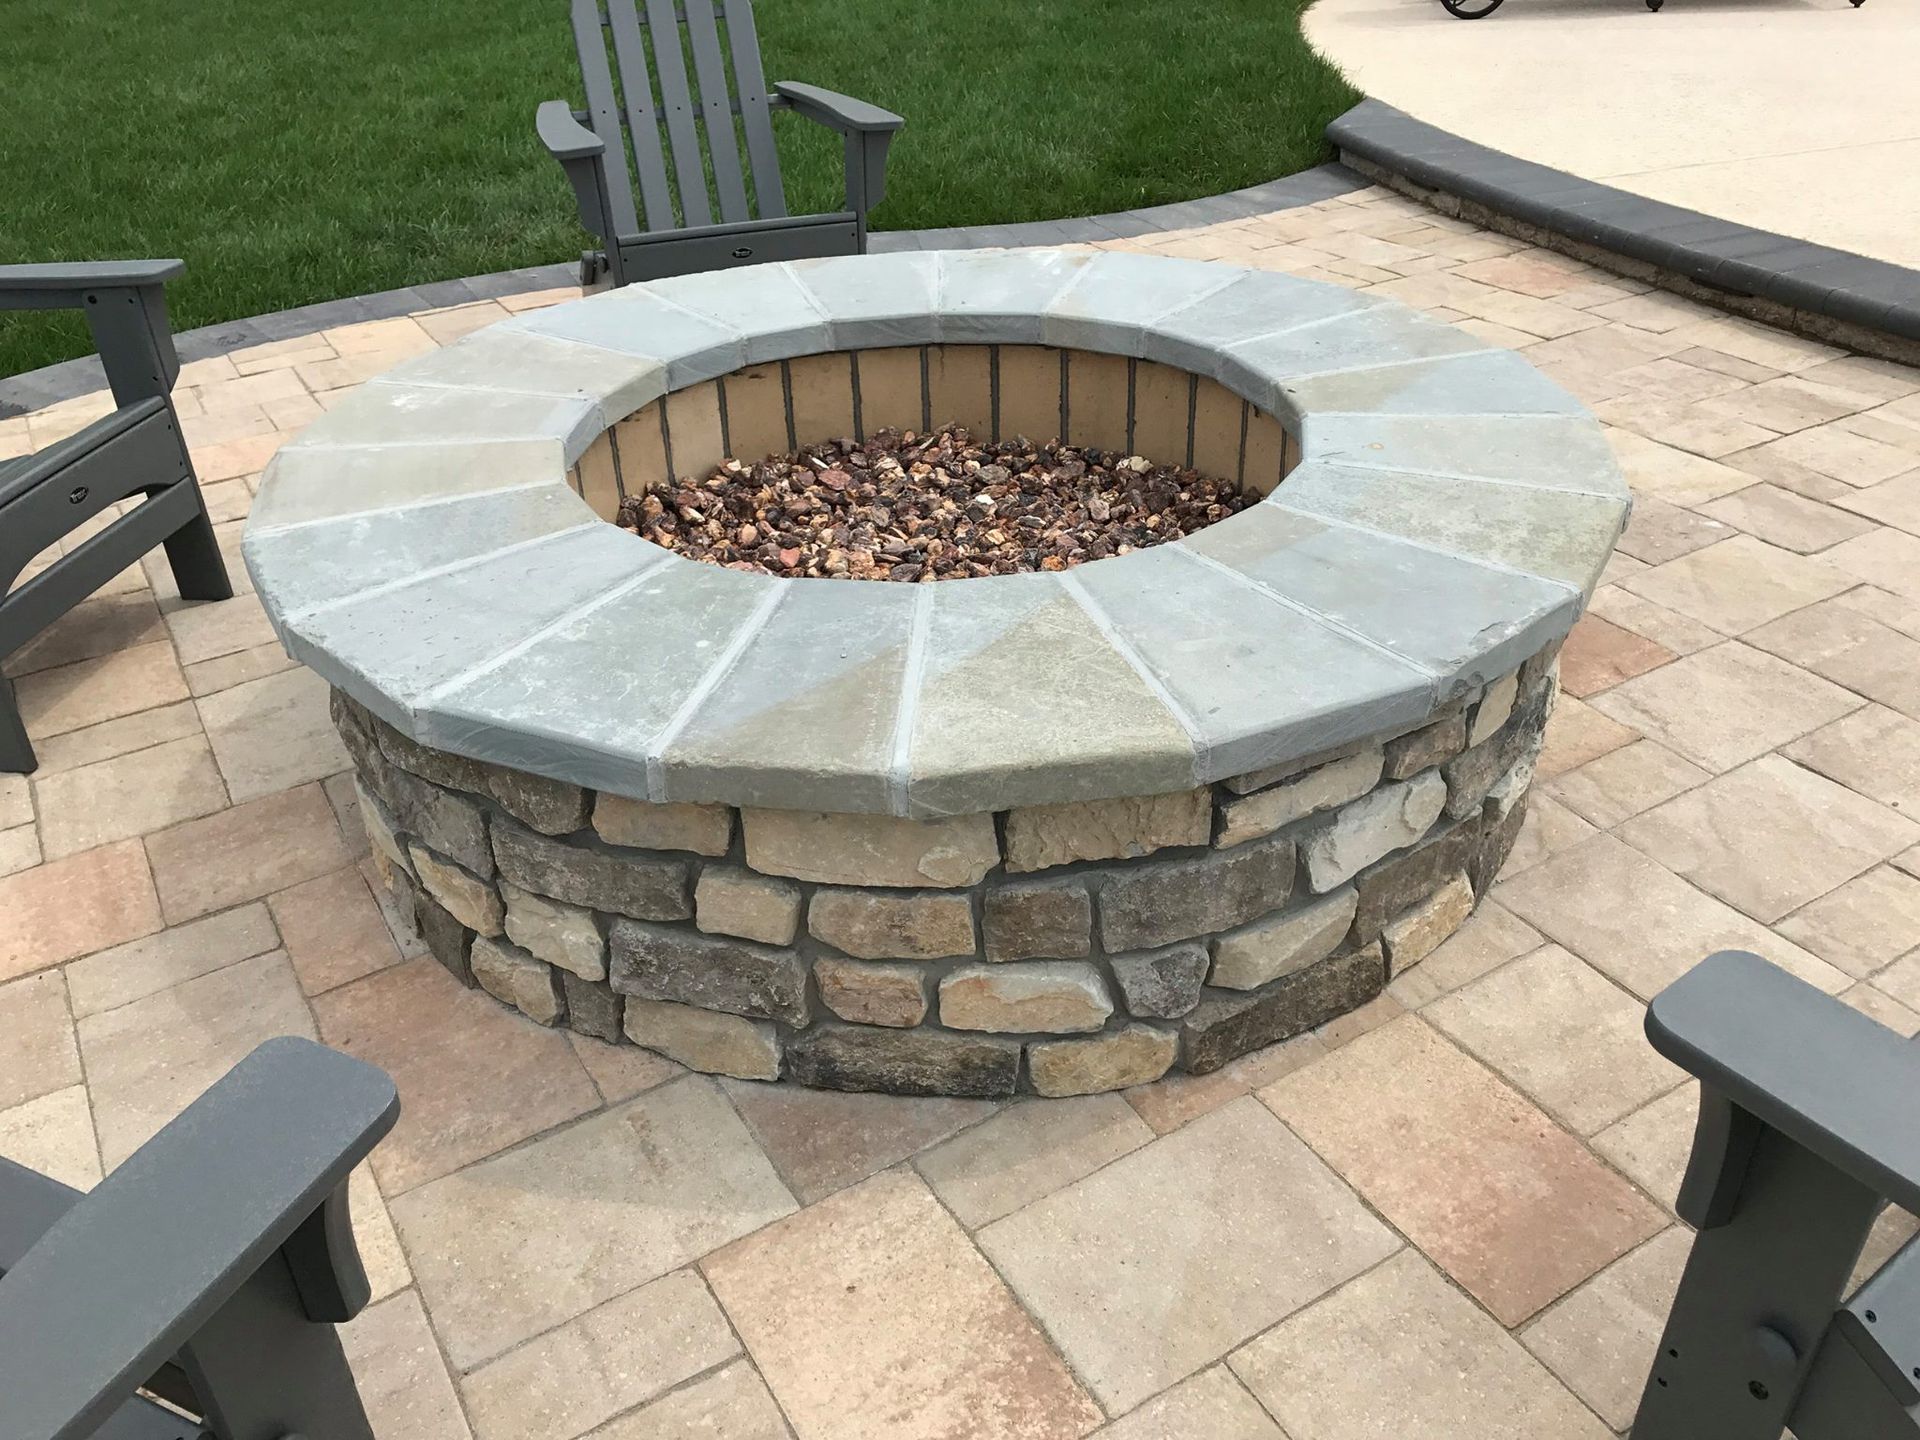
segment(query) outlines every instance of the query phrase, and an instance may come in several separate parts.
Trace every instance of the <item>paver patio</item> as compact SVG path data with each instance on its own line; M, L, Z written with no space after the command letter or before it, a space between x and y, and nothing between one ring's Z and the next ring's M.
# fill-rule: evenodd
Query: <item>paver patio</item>
M1908 1035L1920 1018L1920 373L1737 321L1366 189L1320 205L1122 246L1271 268L1388 292L1532 358L1609 422L1641 506L1591 610L1570 640L1530 821L1494 895L1457 935L1363 1011L1214 1074L1068 1103L912 1100L716 1082L643 1052L540 1029L460 987L381 916L323 688L283 658L252 598L184 605L152 562L78 608L12 666L42 770L0 780L0 1152L85 1186L266 1034L308 1032L390 1069L406 1110L354 1195L378 1302L346 1334L381 1440L968 1436L1345 1440L1385 1433L1434 1440L1596 1436L1625 1428L1686 1243L1670 1207L1692 1125L1691 1090L1638 1037L1643 1001L1713 947L1752 947ZM273 448L371 374L553 293L349 327L190 365L175 396L238 582L238 531ZM0 455L27 452L106 410L94 397L0 423ZM1884 1219L1874 1254L1913 1226Z

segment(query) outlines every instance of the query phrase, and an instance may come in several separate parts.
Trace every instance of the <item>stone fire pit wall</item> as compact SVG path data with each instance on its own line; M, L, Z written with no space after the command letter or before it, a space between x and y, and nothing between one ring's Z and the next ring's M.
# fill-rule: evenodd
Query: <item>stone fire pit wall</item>
M368 383L276 458L252 512L246 561L284 644L334 685L334 717L357 768L360 807L390 896L446 968L539 1022L650 1048L709 1073L894 1093L1075 1095L1206 1070L1361 1006L1462 923L1513 845L1555 689L1554 655L1607 561L1628 497L1595 422L1519 357L1365 294L1215 264L1041 251L809 261L637 286L501 324ZM1263 502L1182 541L1065 572L915 584L777 579L691 563L602 522L638 484L833 436L958 418L983 431L1131 449L1235 478Z

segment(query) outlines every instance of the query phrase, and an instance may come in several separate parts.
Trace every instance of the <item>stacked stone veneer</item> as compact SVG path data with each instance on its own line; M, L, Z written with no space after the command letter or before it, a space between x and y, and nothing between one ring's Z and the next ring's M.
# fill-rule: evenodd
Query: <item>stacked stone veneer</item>
M1467 917L1512 847L1555 686L1551 652L1545 652L1410 730L1182 793L1029 807L929 821L636 801L420 747L336 691L334 717L358 767L363 814L385 882L432 952L454 974L545 1024L642 1045L701 1071L846 1089L978 1096L1083 1094L1152 1081L1172 1069L1201 1073L1365 1004L1397 973L1423 959Z

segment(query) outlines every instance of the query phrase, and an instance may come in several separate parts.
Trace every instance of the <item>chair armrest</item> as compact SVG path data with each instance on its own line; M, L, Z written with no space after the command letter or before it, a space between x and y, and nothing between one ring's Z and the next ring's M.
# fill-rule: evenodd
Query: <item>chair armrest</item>
M560 164L575 195L580 223L588 232L601 239L611 248L616 242L606 168L605 141L581 123L565 100L542 101L536 112L536 127L540 140Z
M855 132L891 132L899 130L905 123L902 117L879 107L823 88L796 82L776 82L774 92L797 114L845 134Z
M84 305L87 291L160 286L183 273L186 265L179 259L140 260L0 265L0 309L51 308L77 308Z
M0 310L82 309L116 401L121 406L169 392L180 368L167 317L165 283L184 272L184 262L175 259L0 265Z
M1724 951L1711 956L1652 1000L1644 1027L1654 1050L1701 1079L1706 1091L1776 1130L1893 1203L1913 1212L1920 1209L1920 1047L1751 953Z
M570 105L565 100L552 100L539 104L536 114L536 127L540 140L554 157L561 161L601 156L605 148L604 141L590 129L578 122Z
M313 1274L316 1229L340 1244L345 1214L336 1201L353 1167L392 1126L400 1108L393 1082L380 1070L305 1040L286 1036L264 1043L52 1225L0 1281L0 1396L6 1396L7 1436L25 1440L90 1435L135 1388L184 1345L278 1251L295 1241L289 1260L298 1283L304 1272L325 1299L331 1277ZM313 1308L305 1282L300 1295Z

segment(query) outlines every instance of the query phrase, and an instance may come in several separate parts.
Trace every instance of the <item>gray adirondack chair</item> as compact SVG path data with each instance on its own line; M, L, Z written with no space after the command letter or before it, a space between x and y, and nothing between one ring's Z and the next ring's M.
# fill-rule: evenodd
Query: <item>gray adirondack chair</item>
M0 310L83 309L117 406L113 413L26 457L0 462L0 662L156 545L163 545L184 599L225 600L234 594L169 396L179 368L166 315L164 284L185 270L179 259L0 266ZM8 680L0 674L0 771L32 771L36 762ZM15 583L35 556L135 494L145 498L16 588Z
M86 1194L0 1159L0 1436L18 1440L374 1440L335 1328L365 1308L371 1291L350 1230L347 1194L349 1174L396 1121L400 1102L391 1079L381 1070L301 1038L283 1037L263 1044Z
M1916 1440L1920 1435L1920 1240L1909 1241L1850 1297L1844 1294L1873 1222L1888 1202L1920 1214L1920 1046L1751 954L1724 951L1709 958L1653 1000L1645 1026L1655 1049L1702 1080L1696 1137L1675 1210L1698 1231L1632 1429L1633 1440L1775 1440L1788 1425L1800 1440Z
M753 263L866 252L868 212L884 198L888 147L903 118L879 107L807 84L765 82L750 0L571 0L571 17L588 107L582 112L559 100L542 103L535 118L540 139L561 164L575 192L582 224L604 247L582 255L581 282L591 288ZM787 214L771 116L782 109L821 124L844 136L846 201L842 212L797 216ZM696 93L689 83L687 53L690 48Z

